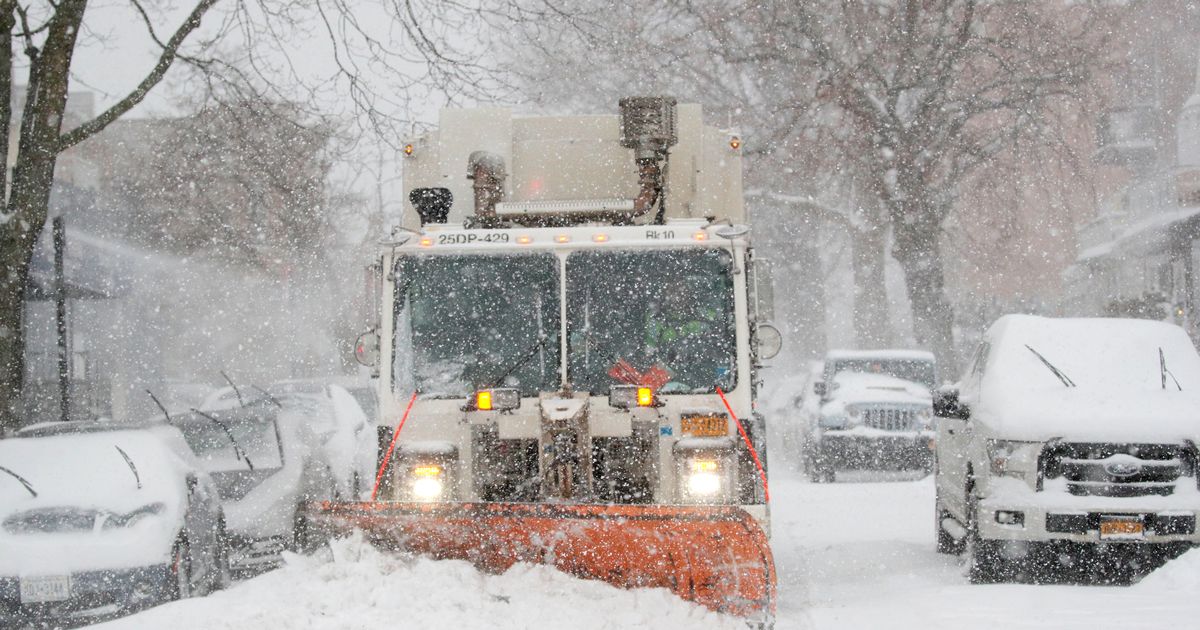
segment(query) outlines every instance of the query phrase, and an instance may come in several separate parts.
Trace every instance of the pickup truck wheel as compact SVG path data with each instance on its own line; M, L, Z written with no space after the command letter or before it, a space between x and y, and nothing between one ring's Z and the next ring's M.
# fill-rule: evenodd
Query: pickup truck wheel
M952 555L957 555L963 553L964 542L956 539L946 532L942 524L944 519L951 517L948 511L944 509L939 493L935 499L935 518L936 548L938 553Z
M977 499L972 496L968 496L968 517L967 534L964 544L964 558L969 581L974 584L986 584L1002 581L1006 578L1008 562L1002 557L999 542L981 539L978 528Z

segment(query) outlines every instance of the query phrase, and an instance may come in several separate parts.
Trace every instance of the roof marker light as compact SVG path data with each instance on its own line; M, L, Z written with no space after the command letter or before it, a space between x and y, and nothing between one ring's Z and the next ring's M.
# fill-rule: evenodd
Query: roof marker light
M411 157L414 153L414 145L410 143L406 143L403 148L403 152L406 157Z
M425 236L427 237L422 237L419 241L419 245L423 247L428 247L432 246L434 242L431 237Z
M569 235L563 234L555 235L554 239L556 243L567 243L571 240Z
M592 236L592 239L594 242L601 243L607 242L609 239L609 235L602 233L597 233Z
M708 234L703 231L697 231L692 235L695 240L700 241L704 241L708 240Z
M531 236L527 235L521 235L516 237L516 243L522 245L526 245L531 244L533 240Z

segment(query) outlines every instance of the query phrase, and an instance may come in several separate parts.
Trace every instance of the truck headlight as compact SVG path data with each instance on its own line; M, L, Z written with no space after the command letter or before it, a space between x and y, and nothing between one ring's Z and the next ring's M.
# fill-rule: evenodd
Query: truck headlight
M737 488L735 458L732 440L727 437L717 438L686 438L677 443L675 450L675 470L678 496L681 504L728 504L735 498Z
M410 474L412 498L419 501L433 501L441 499L445 491L444 470L440 465L428 464L414 466Z
M701 459L693 459L690 463L690 471L687 478L686 486L689 495L696 498L716 497L722 490L722 481L717 460Z
M990 470L993 475L1003 475L1021 478L1035 466L1038 448L1041 444L1036 442L990 439L986 443Z

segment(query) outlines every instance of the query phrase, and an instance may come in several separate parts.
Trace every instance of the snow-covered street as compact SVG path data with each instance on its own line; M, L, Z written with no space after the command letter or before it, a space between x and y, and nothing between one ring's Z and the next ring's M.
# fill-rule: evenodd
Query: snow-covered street
M1200 554L1192 552L1131 587L1051 585L969 585L956 559L935 553L932 538L933 478L852 476L836 484L809 484L779 462L773 485L773 545L779 578L778 629L877 628L961 629L1002 624L1010 628L1095 628L1101 620L1104 627L1190 627L1200 616L1200 602L1193 596L1200 583ZM210 597L172 603L97 627L109 630L156 628L188 629L363 628L370 627L543 628L569 626L575 628L737 628L739 622L677 599L664 591L622 591L601 583L575 579L544 567L522 566L500 576L484 576L463 562L400 559L351 541L336 545L337 559L293 558L286 568L251 579Z

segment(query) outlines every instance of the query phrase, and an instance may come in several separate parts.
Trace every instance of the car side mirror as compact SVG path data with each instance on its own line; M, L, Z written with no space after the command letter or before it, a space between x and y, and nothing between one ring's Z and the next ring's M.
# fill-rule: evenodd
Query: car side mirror
M826 395L827 391L826 383L823 381L817 381L813 383L813 388L814 394L820 397L824 397Z
M936 417L965 420L969 418L970 413L968 407L959 401L959 391L955 388L941 388L933 392L933 412Z

